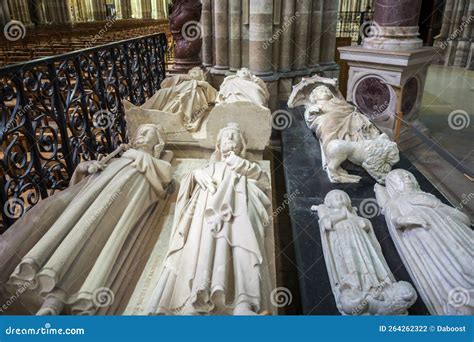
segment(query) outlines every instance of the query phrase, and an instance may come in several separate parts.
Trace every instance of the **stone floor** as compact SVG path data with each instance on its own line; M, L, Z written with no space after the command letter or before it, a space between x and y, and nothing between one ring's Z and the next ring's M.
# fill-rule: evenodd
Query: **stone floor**
M404 154L449 200L452 204L465 212L474 220L474 185L472 177L474 166L474 72L461 68L433 65L429 67L422 104L418 120L420 124L428 129L427 135L432 138L434 143L443 148L458 160L459 164L471 172L467 173L457 169L443 158L435 149L418 138L411 136L407 137L407 131L401 139L406 141L400 145Z

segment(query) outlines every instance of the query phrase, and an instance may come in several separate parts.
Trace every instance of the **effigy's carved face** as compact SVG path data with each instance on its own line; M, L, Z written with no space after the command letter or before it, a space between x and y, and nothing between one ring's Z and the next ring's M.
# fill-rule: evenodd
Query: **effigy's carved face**
M315 103L319 101L326 101L331 100L334 96L330 89L328 87L324 86L320 86L316 88L315 88L310 95L310 101Z
M419 185L415 177L409 172L405 170L401 169L391 171L387 176L386 181L386 186L392 190L398 193L411 192L415 191L419 189Z
M240 132L236 129L226 129L222 131L219 146L221 153L225 154L231 152L231 151L238 155L242 152L243 144Z
M203 81L204 79L204 75L203 71L199 68L192 68L188 73L189 76L193 79L199 81Z
M252 75L249 69L245 68L241 68L243 69L238 70L236 74L237 74L237 76L241 78L250 80L252 79Z
M324 202L327 207L335 209L349 208L351 205L351 201L347 194L345 192L338 190L334 190L329 192L326 196Z
M153 125L141 125L137 130L134 137L133 142L135 148L139 149L141 148L150 149L157 145L161 143L161 140L158 134L157 128Z

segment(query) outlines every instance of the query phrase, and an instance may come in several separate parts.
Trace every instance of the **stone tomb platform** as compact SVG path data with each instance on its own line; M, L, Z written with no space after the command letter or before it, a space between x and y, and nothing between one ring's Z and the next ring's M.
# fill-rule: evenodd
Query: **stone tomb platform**
M158 226L162 228L154 232L150 238L150 243L151 253L147 260L142 273L139 278L127 304L123 312L124 315L146 315L148 304L159 278L165 259L172 231L175 205L179 189L179 180L188 172L205 166L208 161L204 159L193 159L177 158L172 161L174 172L173 178L176 180L176 189L168 200L160 218ZM266 226L267 232L265 238L265 245L271 278L272 284L272 289L276 288L276 279L274 230L273 223ZM258 161L259 164L269 177L271 183L270 161ZM276 315L276 307L272 313Z
M325 195L333 189L339 189L348 193L352 200L352 205L357 208L360 216L363 206L365 215L371 222L385 258L396 279L413 283L401 259L391 238L383 216L376 202L374 190L375 181L361 168L347 162L343 166L349 173L358 175L362 177L359 184L334 184L330 182L325 171L321 168L321 154L319 142L313 133L307 127L303 118L303 109L300 107L290 111L292 122L291 126L282 131L283 162L287 195L292 199L288 205L290 214L301 296L303 314L310 315L339 315L328 277L321 242L317 213L311 211L311 206L323 203ZM401 161L394 167L408 170L415 175L423 191L430 192L444 202L449 203L423 175L401 154ZM417 302L409 310L410 314L419 315L425 315L429 314L424 303L418 298Z

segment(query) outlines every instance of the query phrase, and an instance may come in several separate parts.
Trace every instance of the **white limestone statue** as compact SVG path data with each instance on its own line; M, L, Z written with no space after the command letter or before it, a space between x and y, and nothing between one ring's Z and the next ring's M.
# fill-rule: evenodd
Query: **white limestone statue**
M269 93L266 85L263 80L256 76L252 75L249 69L243 68L237 71L236 75L231 75L226 77L220 87L216 103L218 104L240 102L251 102L264 107L268 107Z
M174 225L164 266L149 304L148 313L153 314L184 315L219 314L243 315L264 314L271 312L270 300L271 283L268 265L264 248L265 231L271 218L269 211L271 204L267 193L270 188L269 179L258 164L245 159L246 149L246 139L238 125L231 123L219 131L215 151L210 162L206 167L192 171L181 179L174 217Z
M206 77L203 70L199 67L195 67L191 69L190 69L187 74L178 74L165 78L161 83L161 88L170 88L180 84L184 82L192 80L201 81L206 81Z
M313 206L311 210L317 210L324 256L328 273L338 309L343 315L396 315L407 314L407 309L413 305L417 297L416 293L412 285L403 281L396 281L384 258L370 221L357 215L356 209L352 207L350 197L342 190L332 190L325 197L324 204Z
M183 129L188 132L195 132L199 130L202 122L208 114L216 100L217 92L209 83L205 81L202 70L198 68L189 70L188 75L176 75L169 79L165 79L162 83L162 88L141 106L137 107L126 101L124 101L125 112L140 109L146 115L164 115L159 112L167 114L163 116L163 120L172 121L177 121L181 123L180 127L174 127L176 132L180 132Z
M383 179L390 170L393 164L399 161L399 152L395 143L390 143L388 136L380 132L370 121L367 117L359 112L356 107L346 102L338 90L336 80L315 76L303 80L295 86L288 102L288 107L292 108L299 105L305 105L304 117L307 125L317 136L321 144L322 166L327 172L331 182L340 183L351 183L360 181L360 177L348 174L340 165L346 159L365 168L367 172L379 182L383 183Z
M444 203L431 194L421 191L416 179L409 171L397 169L390 172L386 178L386 187L376 184L375 189L377 200L385 217L391 236L400 255L420 295L431 314L442 315L474 315L474 254L473 250L474 240L473 232L470 227L470 220L466 215Z
M154 223L149 220L160 208L160 202L169 194L172 171L169 161L172 155L163 150L165 144L164 133L158 125L146 124L140 126L136 132L129 148L122 146L118 150L126 150L120 158L105 158L98 161L86 162L79 165L76 172L93 173L72 187L48 199L47 211L41 212L32 210L33 220L21 222L45 221L49 222L49 228L22 257L9 279L9 286L22 286L30 283L29 288L38 292L45 301L37 314L60 314L64 309L73 314L95 314L98 308L98 290L111 287L116 278L120 278L119 273L128 271L125 265L142 230L146 229ZM27 229L34 231L37 227L32 224ZM56 211L49 210L57 205ZM18 229L14 225L9 229Z
M399 151L396 143L391 141L384 133L377 138L370 140L350 141L338 139L330 141L326 146L325 156L327 161L327 171L330 181L336 183L357 183L362 177L350 174L340 166L346 160L363 167L369 174L373 178L378 182L383 184L386 176L391 170L394 164L399 161Z

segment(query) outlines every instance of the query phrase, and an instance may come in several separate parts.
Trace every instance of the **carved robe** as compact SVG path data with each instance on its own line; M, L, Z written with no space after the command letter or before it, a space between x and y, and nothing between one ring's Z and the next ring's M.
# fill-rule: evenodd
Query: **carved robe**
M227 77L221 85L217 100L217 103L231 103L239 101L251 102L264 107L268 107L269 93L265 84L262 80L254 76L250 79L248 79L234 75Z
M381 200L384 189L378 186L377 197L382 205L390 232L400 254L418 289L425 303L432 314L443 315L474 315L474 253L473 248L474 236L473 231L468 227L467 217L453 208L444 204L433 195L419 191L406 192L385 201ZM407 227L403 225L402 218L410 216L419 217L427 223L428 227L414 226Z
M338 209L329 208L325 205L317 206L324 255L328 273L338 309L342 314L357 315L384 315L407 314L407 309L416 301L416 293L409 283L396 281L384 258L370 221L357 216L353 208L342 207Z
M265 193L269 187L267 176L257 164L233 155L224 162L221 161L209 164L204 170L217 182L217 190L214 195L198 186L191 172L182 179L175 211L175 222L168 252L163 269L151 300L149 310L150 314L181 314L186 307L191 307L199 314L231 314L234 306L243 301L250 304L257 313L269 309L270 279L264 248L264 236L269 217L270 200Z
M393 276L384 258L370 222L359 217L353 213L349 213L346 209L346 214L332 215L329 211L326 216L331 222L331 227L324 229L323 237L328 251L328 255L333 256L329 262L338 281L338 287L343 288L350 288L365 292L377 288L381 283L394 281Z
M201 124L207 113L210 109L210 105L216 101L217 92L208 82L191 79L185 80L175 78L171 81L165 83L173 86L163 88L153 95L146 103L141 106L142 109L152 109L170 113L180 115L184 126L188 131L193 132L199 130Z
M322 143L324 150L329 142L335 139L354 141L358 141L374 139L381 135L379 130L371 123L369 119L359 112L351 105L342 99L333 98L328 101L319 101L316 106L320 108L319 112L315 111L312 107L307 108L305 112L305 119L309 128L314 131Z
M27 218L28 213L22 223L47 221L51 225L44 234L22 258L10 277L9 284L20 286L26 283L34 283L42 297L48 299L55 298L59 301L71 305L71 313L92 314L97 310L94 297L97 290L104 287L111 287L115 279L120 276L121 268L127 261L131 250L137 248L134 244L141 231L146 228L148 218L153 216L158 207L160 200L166 196L166 188L171 180L171 164L138 150L127 150L120 159L113 160L103 171L85 179L71 190L60 193L57 202L54 196L48 199L46 212L31 211L37 217L32 220ZM32 225L25 230L34 231L36 227ZM15 230L15 225L9 229Z

